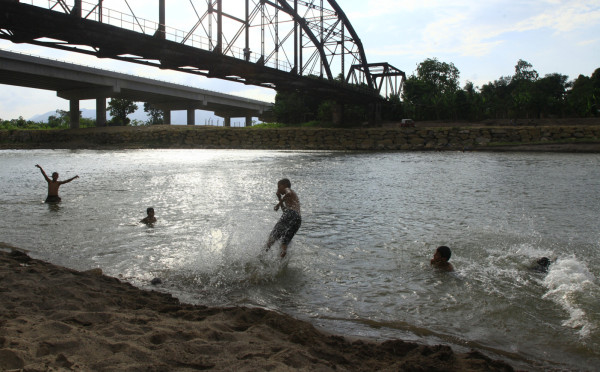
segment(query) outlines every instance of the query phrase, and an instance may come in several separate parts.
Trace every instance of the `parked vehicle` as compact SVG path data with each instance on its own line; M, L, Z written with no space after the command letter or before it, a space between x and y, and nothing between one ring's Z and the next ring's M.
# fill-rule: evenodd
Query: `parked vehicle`
M400 126L403 127L415 127L415 124L413 120L411 119L402 119L401 122Z

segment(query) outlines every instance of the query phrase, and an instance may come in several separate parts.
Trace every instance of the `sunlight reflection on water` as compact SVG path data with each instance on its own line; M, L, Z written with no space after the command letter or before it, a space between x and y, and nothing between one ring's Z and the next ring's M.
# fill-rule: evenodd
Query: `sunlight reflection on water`
M369 153L209 150L146 150L104 151L32 150L28 151L1 151L0 216L0 240L31 251L32 256L77 269L102 268L104 272L150 289L149 280L160 276L165 284L151 288L168 291L185 301L210 305L240 305L261 306L286 312L342 334L380 338L400 337L428 342L450 342L463 347L479 347L502 352L515 352L531 360L547 359L546 367L566 366L582 369L600 361L598 281L600 262L600 155L427 153ZM263 253L263 243L280 214L273 211L276 181L284 176L290 179L302 202L303 224L284 263L277 260L277 249ZM54 207L43 204L45 184L35 165L39 162L47 171L58 170L62 179L77 174L82 178L61 187L62 204ZM431 270L428 263L437 245L450 245L456 272L448 274ZM547 276L529 271L526 266L539 256L549 256L556 264ZM139 224L149 206L155 207L158 222L152 227Z

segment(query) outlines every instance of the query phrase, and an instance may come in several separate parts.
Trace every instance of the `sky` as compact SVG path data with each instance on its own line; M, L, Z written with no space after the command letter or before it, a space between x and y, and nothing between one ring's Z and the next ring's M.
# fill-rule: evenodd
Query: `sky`
M574 80L581 74L589 76L600 66L600 0L534 0L512 1L490 0L337 0L363 43L368 63L387 62L409 75L415 74L418 64L429 58L436 58L442 62L452 63L459 69L461 86L470 81L478 87L513 73L519 58L529 62L541 77L551 73L560 73ZM145 66L30 45L0 40L0 49L60 60L140 76L266 101L274 101L274 90ZM69 102L57 97L55 92L0 85L0 118L5 120L21 117L27 118L57 109L68 110ZM167 24L176 23L179 29L188 30L193 26L195 14L189 0L170 0L167 4ZM157 21L157 0L127 0L138 16ZM104 0L104 7L127 12L127 6L123 0ZM80 101L80 108L95 109L94 100ZM224 4L243 7L243 0L223 0ZM206 1L193 0L200 9Z

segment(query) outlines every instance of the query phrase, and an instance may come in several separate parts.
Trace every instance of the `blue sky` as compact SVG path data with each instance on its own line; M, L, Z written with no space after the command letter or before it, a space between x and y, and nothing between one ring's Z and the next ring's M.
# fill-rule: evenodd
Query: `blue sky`
M435 58L444 62L453 63L460 71L461 86L471 80L477 87L504 76L512 75L517 61L523 59L531 63L541 76L555 72L567 75L571 81L581 74L589 76L600 66L600 0L479 1L469 0L421 0L417 1L399 0L337 0L361 39L369 62L387 62L411 75L419 63L428 58ZM106 69L258 99L272 101L276 92L271 90L187 74L160 70L156 68L97 58L89 56L0 40L0 49L21 52ZM26 118L57 109L68 110L68 102L59 98L52 92L0 85L0 119L10 119L22 116ZM189 1L169 0L167 24L170 18L183 22L192 14ZM153 20L157 1L128 0L137 15ZM122 0L104 0L104 7L128 11ZM95 109L94 100L81 101L81 108ZM243 3L239 0L223 0L227 3Z

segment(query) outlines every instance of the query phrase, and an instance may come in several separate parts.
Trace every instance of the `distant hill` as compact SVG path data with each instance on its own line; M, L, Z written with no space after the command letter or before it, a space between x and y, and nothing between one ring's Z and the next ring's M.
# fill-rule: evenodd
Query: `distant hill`
M197 125L216 125L223 126L223 118L215 116L212 112L196 110L195 119ZM183 125L187 124L187 115L186 111L171 111L171 117L173 124L179 124ZM148 116L143 110L143 104L137 106L141 106L136 112L128 116L132 120L138 120L144 122L148 121ZM56 114L56 111L52 111L36 115L28 119L35 122L47 122L49 117ZM81 109L83 118L96 119L96 109ZM232 126L244 126L244 118L234 118L232 121ZM111 118L110 114L107 111L107 121Z

